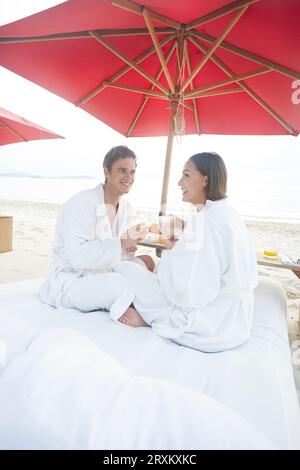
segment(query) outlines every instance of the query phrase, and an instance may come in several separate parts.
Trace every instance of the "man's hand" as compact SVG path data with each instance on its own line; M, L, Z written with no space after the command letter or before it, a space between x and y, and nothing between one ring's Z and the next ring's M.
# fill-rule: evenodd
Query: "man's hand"
M138 241L143 240L148 232L149 231L147 227L143 224L138 224L128 229L121 237L121 245L122 249L128 253L134 253L137 249L137 245Z
M165 239L164 242L164 248L168 250L172 249L176 243L177 240L175 239Z
M132 239L133 240L139 241L144 239L149 232L149 228L145 225L147 224L138 224L134 226L129 228L127 231L128 237Z
M134 253L137 249L137 242L128 237L128 235L126 231L126 235L123 239L123 237L125 234L121 237L121 249L127 253Z
M124 251L129 254L133 254L137 251L137 247L135 242L131 243L123 243L121 240L121 244L123 251Z

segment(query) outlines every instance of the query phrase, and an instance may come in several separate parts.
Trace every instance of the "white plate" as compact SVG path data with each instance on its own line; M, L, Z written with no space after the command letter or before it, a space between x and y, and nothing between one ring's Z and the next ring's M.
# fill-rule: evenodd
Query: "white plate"
M281 258L279 254L275 256L263 254L263 255L265 258L277 260Z

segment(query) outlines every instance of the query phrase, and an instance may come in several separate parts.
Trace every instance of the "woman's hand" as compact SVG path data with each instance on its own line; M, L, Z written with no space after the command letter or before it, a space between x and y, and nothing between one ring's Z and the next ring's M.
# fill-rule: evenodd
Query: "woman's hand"
M173 239L164 239L164 248L168 250L172 249L176 243L177 240Z
M177 241L180 237L181 236L185 226L185 221L182 219L175 216L174 217L172 226L172 230L171 237L167 239L164 239L164 247L169 250L173 248Z

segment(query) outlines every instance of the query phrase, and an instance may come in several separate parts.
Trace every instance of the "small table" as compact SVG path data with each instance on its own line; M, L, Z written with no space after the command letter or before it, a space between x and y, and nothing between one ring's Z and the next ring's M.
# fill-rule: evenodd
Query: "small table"
M157 248L165 249L165 248L164 244L155 242L156 241L147 240L143 240L138 242L138 245L156 249Z
M262 254L264 253L258 253L257 251L256 255L257 259L257 264L269 267L282 268L291 270L300 280L300 265L293 264L282 262L280 258L279 257L275 257L273 258L275 259L267 258ZM298 307L299 311L299 313L298 324L300 330L300 303Z
M266 258L263 254L263 253L258 252L256 253L257 263L259 265L263 265L263 266L279 268L287 269L291 270L300 280L300 265L287 263L280 261L282 260L278 257L274 257L274 259L270 258Z
M293 264L282 262L279 257L270 258L266 258L263 253L257 252L256 255L257 260L257 264L269 267L282 268L291 270L300 280L300 265ZM161 251L165 249L164 243L158 243L154 241L145 240L138 243L138 245L156 249L157 250Z
M150 248L154 248L156 251L156 256L161 257L162 250L166 249L165 248L164 244L155 242L156 241L144 240L139 242L138 241L138 245Z

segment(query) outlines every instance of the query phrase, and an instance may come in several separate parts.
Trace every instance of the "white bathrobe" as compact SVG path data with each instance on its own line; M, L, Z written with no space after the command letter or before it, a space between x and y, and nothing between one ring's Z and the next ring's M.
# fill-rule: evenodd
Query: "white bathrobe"
M102 184L97 187L77 193L65 204L59 214L56 227L56 233L53 250L54 254L54 262L48 278L40 291L40 297L42 301L55 307L59 306L79 308L82 312L104 308L110 310L111 319L117 320L132 302L134 295L120 275L112 272L114 267L123 259L137 260L134 256L122 253L120 237L126 230L134 224L133 212L129 203L122 198L112 227L110 223L104 202L104 194Z
M144 319L158 335L169 338L180 344L204 351L213 352L232 348L248 340L251 333L253 310L253 290L257 283L256 255L247 230L239 215L224 201L207 201L203 210L190 218L182 235L172 250L164 253L156 273L143 272L138 267L124 261L114 269L124 276L135 293L134 305Z

